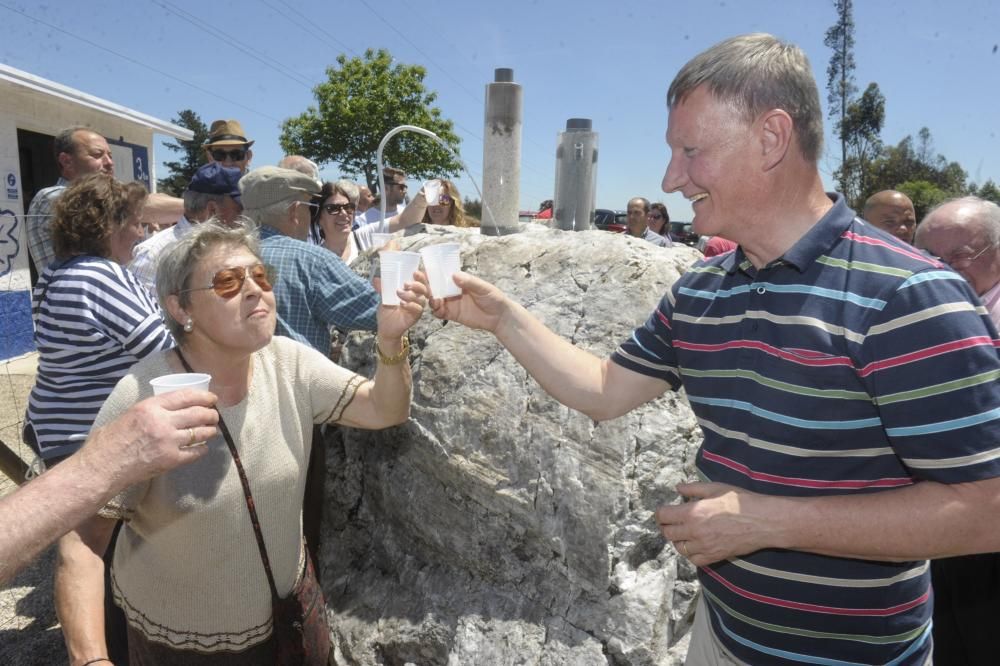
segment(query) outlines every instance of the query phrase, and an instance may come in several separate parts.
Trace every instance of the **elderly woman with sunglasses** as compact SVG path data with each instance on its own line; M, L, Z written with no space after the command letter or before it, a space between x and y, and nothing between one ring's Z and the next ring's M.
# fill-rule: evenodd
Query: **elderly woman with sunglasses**
M351 231L360 194L360 186L350 181L342 179L335 182L328 182L323 185L320 192L311 203L316 205L312 216L310 237L314 242L325 247L349 264L362 252L375 246L373 233L391 233L419 223L426 207L423 187L402 212L387 219L385 223L375 222L362 225Z
M335 423L376 430L401 423L408 419L411 384L405 332L420 318L428 293L423 282L408 282L400 292L401 306L380 306L375 350L378 360L373 380L339 367L312 348L275 334L275 302L267 267L262 265L257 241L251 232L204 222L167 252L158 271L157 292L179 347L144 359L120 382L99 415L98 423L108 422L151 393L150 380L161 375L188 371L210 374L210 390L217 395L221 430L228 430L245 470L278 597L286 597L303 571L302 500L313 424ZM105 655L101 622L100 553L107 541L113 517L126 521L116 548L112 572L113 595L128 619L129 654L132 664L274 664L272 598L239 474L225 436L198 443L192 433L191 445L208 446L208 453L195 463L128 489L77 532L95 553L86 567L80 566L81 599L74 620L71 656L76 664Z

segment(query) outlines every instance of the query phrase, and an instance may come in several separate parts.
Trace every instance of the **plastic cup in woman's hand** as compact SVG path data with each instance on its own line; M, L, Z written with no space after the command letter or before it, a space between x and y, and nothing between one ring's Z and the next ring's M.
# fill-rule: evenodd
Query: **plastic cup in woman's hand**
M420 253L396 251L384 251L379 254L380 265L381 289L382 304L395 306L401 304L396 290L402 288L405 283L413 280L413 274L418 270L421 258Z
M454 273L461 270L461 260L460 245L456 243L441 243L422 248L421 253L433 298L444 298L461 295L461 289L453 280Z
M423 186L424 197L428 205L437 205L442 189L441 181L438 179L432 179L425 182Z
M184 389L208 390L211 378L210 375L203 373L177 373L159 376L149 381L155 395L160 395Z

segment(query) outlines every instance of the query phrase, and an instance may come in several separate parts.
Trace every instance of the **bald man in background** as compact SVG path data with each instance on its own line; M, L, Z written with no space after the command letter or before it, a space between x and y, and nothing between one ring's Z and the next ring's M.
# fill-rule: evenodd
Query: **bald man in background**
M915 210L912 202L906 194L893 190L883 190L870 196L864 206L862 216L868 222L908 244L912 244L916 227L916 219Z

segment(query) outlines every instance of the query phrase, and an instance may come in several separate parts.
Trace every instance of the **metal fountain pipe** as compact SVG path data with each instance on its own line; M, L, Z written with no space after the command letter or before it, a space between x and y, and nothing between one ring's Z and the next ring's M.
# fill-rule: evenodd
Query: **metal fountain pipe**
M432 138L457 160L472 183L482 202L483 198L482 191L463 160L452 148L433 132L422 127L410 125L400 125L387 132L378 146L376 156L380 197L380 208L379 231L386 231L385 217L386 207L385 188L383 168L383 150L388 141L397 134L404 131L411 131ZM493 227L497 230L497 224L489 208L483 200L483 208L487 212ZM496 235L500 235L498 229Z

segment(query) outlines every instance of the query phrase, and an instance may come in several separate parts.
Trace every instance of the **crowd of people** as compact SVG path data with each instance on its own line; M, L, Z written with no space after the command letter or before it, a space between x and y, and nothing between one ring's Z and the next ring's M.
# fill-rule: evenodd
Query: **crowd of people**
M49 470L0 503L0 573L8 575L47 541L61 536L55 598L72 664L274 664L272 592L286 596L307 568L309 462L322 446L322 424L381 429L407 420L411 393L406 334L428 305L434 316L492 333L552 397L598 421L617 417L668 391L683 388L705 436L696 459L698 481L677 486L687 502L661 507L655 516L662 536L697 568L701 589L686 663L723 665L796 663L991 664L991 630L998 612L1000 435L1000 207L971 196L932 209L918 226L911 202L901 192L877 192L856 216L840 194L825 193L817 164L822 147L822 113L811 67L800 48L765 34L726 39L685 63L667 90L669 160L662 188L691 200L696 232L721 241L674 284L647 319L607 359L596 358L555 334L495 286L466 273L455 274L461 297L436 299L419 271L400 291L401 306L383 306L373 286L348 266L380 234L418 223L465 225L459 193L448 180L423 188L406 204L405 173L386 170L385 220L360 186L345 180L320 184L315 163L291 156L280 166L248 170L252 146L235 120L213 123L208 157L184 194L182 220L134 247L149 202L142 189L114 182L103 137L80 127L56 139L64 180L33 204L32 255L40 272L33 303L40 355L38 384L32 392L26 430ZM373 378L360 377L329 360L332 329L374 331L378 361ZM669 248L668 210L639 196L628 201L628 234ZM152 397L149 379L183 370L210 374L210 389ZM106 634L109 600L125 614L124 656L115 656Z

